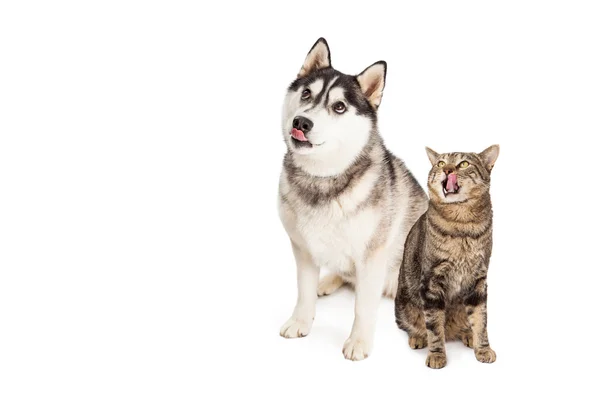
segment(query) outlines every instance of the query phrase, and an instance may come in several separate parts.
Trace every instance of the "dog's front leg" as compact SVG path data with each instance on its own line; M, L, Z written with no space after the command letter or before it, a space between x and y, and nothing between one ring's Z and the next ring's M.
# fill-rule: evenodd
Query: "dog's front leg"
M280 328L280 335L286 338L293 338L304 337L310 332L313 322L315 314L317 297L317 291L319 279L319 268L315 266L310 255L305 251L292 242L293 251L296 261L297 273L298 296L296 305L292 315L286 323Z
M346 341L343 348L343 353L345 358L356 361L367 358L371 350L373 343L377 312L379 303L382 296L382 291L386 274L386 267L384 254L380 254L369 259L362 265L356 265L356 282L355 289L356 293L355 304L355 317L354 322L350 336Z

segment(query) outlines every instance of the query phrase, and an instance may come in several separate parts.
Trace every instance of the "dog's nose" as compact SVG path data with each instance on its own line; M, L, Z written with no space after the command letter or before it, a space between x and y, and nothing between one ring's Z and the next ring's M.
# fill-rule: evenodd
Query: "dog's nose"
M312 128L313 126L313 122L307 118L300 116L294 118L293 123L293 128L303 131L304 134L308 133Z
M446 175L450 175L448 174L452 173L456 172L456 169L454 165L446 165L443 170Z

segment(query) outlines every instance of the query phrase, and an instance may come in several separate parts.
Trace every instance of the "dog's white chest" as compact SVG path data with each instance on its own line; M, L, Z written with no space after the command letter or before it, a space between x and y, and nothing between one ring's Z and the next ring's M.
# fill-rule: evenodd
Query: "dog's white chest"
M291 237L296 236L311 255L316 265L339 272L344 275L354 275L355 262L362 260L365 251L376 230L379 223L380 215L373 210L367 209L350 216L346 215L340 205L334 201L329 206L308 210L303 213L297 213L294 219L287 224L283 221Z

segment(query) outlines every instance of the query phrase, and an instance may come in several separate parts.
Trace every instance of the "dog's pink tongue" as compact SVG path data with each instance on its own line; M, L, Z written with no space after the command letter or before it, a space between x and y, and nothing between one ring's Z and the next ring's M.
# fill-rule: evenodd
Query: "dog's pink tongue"
M291 132L291 135L296 139L300 141L308 141L303 132L303 131L293 128Z
M452 173L447 176L446 189L447 193L453 193L458 189L457 180L457 175L454 173Z

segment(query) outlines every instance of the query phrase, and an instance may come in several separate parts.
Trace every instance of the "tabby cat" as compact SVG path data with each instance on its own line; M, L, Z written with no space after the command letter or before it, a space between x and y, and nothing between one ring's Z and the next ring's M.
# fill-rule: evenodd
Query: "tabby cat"
M492 247L492 209L490 195L490 174L499 153L499 145L494 145L479 153L455 153L439 154L426 147L432 166L428 179L430 198L428 209L413 226L407 238L399 278L399 285L395 301L396 324L409 334L409 347L416 349L429 347L426 365L432 368L443 368L447 362L445 347L445 340L462 340L465 345L474 349L476 359L487 364L496 361L496 355L489 345L487 330L487 273Z

